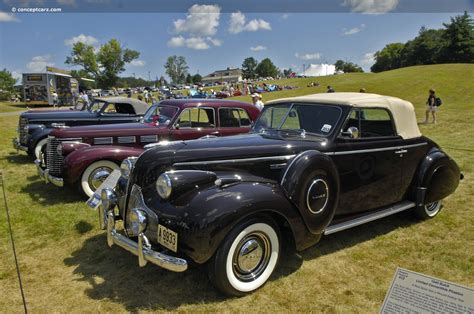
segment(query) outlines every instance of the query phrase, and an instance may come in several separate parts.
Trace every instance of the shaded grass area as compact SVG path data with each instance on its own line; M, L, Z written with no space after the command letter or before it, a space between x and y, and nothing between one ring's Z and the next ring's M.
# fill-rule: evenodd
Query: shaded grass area
M202 267L198 267L181 274L167 272L151 265L139 269L136 257L116 247L108 248L104 233L98 229L96 213L85 206L84 201L74 189L57 189L38 180L33 163L22 153L17 154L11 147L11 138L15 136L17 117L0 117L0 165L6 181L6 189L29 309L36 312L157 311L254 311L378 312L396 267L403 267L470 286L474 285L474 185L472 122L474 116L474 65L417 67L376 74L351 74L327 78L310 79L325 85L330 84L338 91L357 91L364 86L367 91L398 96L415 103L418 120L423 120L424 106L428 88L437 88L444 102L439 113L439 124L420 125L421 131L439 144L458 162L466 177L455 194L446 199L443 210L436 219L422 222L413 218L410 212L404 213L323 238L319 244L299 253L288 251L282 257L280 268L270 282L254 294L241 298L226 298L216 292L209 282ZM10 312L22 312L21 301L7 230L3 201L0 196L0 295L0 308ZM294 90L264 94L264 99L309 94L323 89L302 87ZM309 79L295 79L283 84L306 86Z

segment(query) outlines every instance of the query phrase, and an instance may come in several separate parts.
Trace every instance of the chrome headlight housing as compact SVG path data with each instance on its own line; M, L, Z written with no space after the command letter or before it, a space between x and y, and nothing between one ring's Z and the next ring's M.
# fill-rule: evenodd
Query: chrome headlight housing
M122 177L128 179L136 161L139 158L135 157L130 157L122 161L120 168Z
M156 182L156 188L157 192L161 198L166 200L167 199L171 196L172 190L172 184L171 179L167 173L162 173L158 178Z
M62 155L63 149L62 145L61 143L57 145L56 149L56 153L60 156Z
M135 208L131 210L129 217L129 229L128 231L130 236L137 236L145 231L148 223L147 215L143 210L136 208Z

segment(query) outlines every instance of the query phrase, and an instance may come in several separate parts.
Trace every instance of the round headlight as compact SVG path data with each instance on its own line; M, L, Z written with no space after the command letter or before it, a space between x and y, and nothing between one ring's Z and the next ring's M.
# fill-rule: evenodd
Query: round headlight
M145 231L147 226L147 216L145 212L139 209L135 208L131 210L129 218L129 229L130 235L137 236Z
M172 185L171 180L168 174L164 173L158 177L158 178L156 182L156 188L157 192L162 199L168 199L170 196L172 192Z
M128 179L132 170L134 165L137 158L135 157L131 157L126 159L121 163L120 170L121 168L121 174L123 177Z

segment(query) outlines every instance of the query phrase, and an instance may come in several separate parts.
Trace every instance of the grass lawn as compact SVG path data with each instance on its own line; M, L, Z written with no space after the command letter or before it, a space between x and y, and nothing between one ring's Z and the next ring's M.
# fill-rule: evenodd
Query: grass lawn
M278 83L299 86L299 89L264 94L264 100L325 91L325 86L330 84L338 91L357 91L364 86L367 91L401 97L414 103L419 121L423 120L428 88L435 87L444 102L439 112L439 123L420 126L421 132L436 141L458 162L465 176L456 193L446 199L443 210L436 219L428 221L417 221L407 212L323 238L319 244L301 253L289 252L283 256L278 271L270 282L252 295L240 298L225 298L212 287L202 269L192 269L184 273L171 273L150 265L139 269L137 258L117 247L108 248L104 231L98 230L97 214L85 206L84 201L74 189L58 189L39 180L33 164L24 153L16 153L11 146L11 138L16 135L17 117L0 117L0 167L3 171L19 260L28 307L32 312L164 311L169 310L185 311L294 312L346 312L374 313L378 312L395 270L399 266L469 286L474 286L474 137L471 133L474 129L474 65L441 65L409 68L377 74L350 74L331 77L307 79L294 79ZM7 312L22 312L22 305L9 238L3 201L0 196L0 310ZM321 82L321 87L305 87L309 80ZM1 104L1 111L10 106Z
M26 109L26 106L22 103L4 102L0 102L0 113L13 112L19 111L18 112L27 110Z

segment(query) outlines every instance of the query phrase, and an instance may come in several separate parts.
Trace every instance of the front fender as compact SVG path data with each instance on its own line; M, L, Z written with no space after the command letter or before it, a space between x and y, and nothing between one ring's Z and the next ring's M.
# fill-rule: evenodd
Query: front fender
M277 184L248 182L241 182L222 188L212 185L204 189L197 189L184 194L172 202L164 202L160 200L153 188L149 188L144 194L144 198L157 215L160 224L165 225L178 233L178 250L192 258L197 263L204 263L211 258L225 237L235 225L251 216L260 215L269 215L279 221L281 225L285 225L291 229L296 247L299 251L319 241L320 236L310 234L303 221L298 211L288 200Z
M77 182L87 167L94 162L101 160L109 160L119 164L128 157L137 157L144 151L142 148L119 146L92 146L75 150L68 154L64 159L62 173L65 181L70 184Z
M28 147L29 151L33 151L38 142L44 138L45 138L51 133L52 129L48 128L44 125L40 124L30 124L28 130L29 135L28 138Z
M443 151L438 148L432 148L419 165L416 178L414 184L416 188L416 202L419 207L442 199L453 193L459 184L461 176L459 168L455 161L451 158Z

